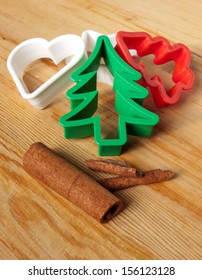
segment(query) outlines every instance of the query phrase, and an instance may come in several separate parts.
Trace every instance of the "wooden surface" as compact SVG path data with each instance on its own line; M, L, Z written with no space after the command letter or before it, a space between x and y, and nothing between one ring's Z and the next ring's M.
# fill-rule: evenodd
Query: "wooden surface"
M163 1L157 0L97 1L79 0L75 1L57 0L50 1L22 0L0 0L0 94L0 118L1 140L0 152L1 160L0 187L0 259L202 259L202 162L201 158L202 152L202 87L201 83L202 73L202 2L198 0ZM64 140L62 128L58 125L58 118L69 110L69 103L63 92L46 110L35 109L26 101L22 99L6 67L6 60L12 49L22 41L35 37L41 37L50 40L60 35L72 33L80 35L85 29L92 29L105 34L110 34L120 30L133 31L145 31L153 35L160 35L166 38L172 43L182 42L191 49L193 56L191 66L196 75L194 88L188 93L184 93L178 104L157 110L148 100L145 105L160 115L160 123L156 126L152 138L130 137L120 157L114 158L123 160L144 170L154 168L172 169L177 175L172 181L127 189L116 193L127 205L123 212L107 224L101 225L75 206L30 177L22 168L22 155L32 142L40 141L63 154L73 163L84 170L95 178L100 178L105 176L88 171L84 165L84 159L98 158L96 145L92 138ZM109 95L110 87L106 96L103 85L98 85L101 91L99 101L99 112L102 116L102 126L105 131L114 131L116 127L116 115L113 111L113 94ZM51 66L50 62L44 60L30 66L25 73L25 79L31 89L35 88L55 72L59 66ZM171 80L171 65L164 65L160 70L166 82Z

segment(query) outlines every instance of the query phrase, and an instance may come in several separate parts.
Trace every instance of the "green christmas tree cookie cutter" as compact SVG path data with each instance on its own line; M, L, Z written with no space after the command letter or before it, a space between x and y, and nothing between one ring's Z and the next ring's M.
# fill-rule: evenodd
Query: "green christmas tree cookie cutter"
M60 118L59 123L64 129L64 137L68 139L71 138L80 138L94 135L94 139L98 146L98 154L101 156L111 156L120 155L122 147L127 141L127 135L133 135L147 137L151 136L153 126L157 124L160 118L155 114L142 107L143 100L148 96L148 90L135 82L141 78L141 74L121 59L114 49L107 36L101 35L103 36L98 37L95 47L88 59L71 76L72 81L73 81L77 84L68 90L66 95L70 102L71 111ZM96 88L97 71L100 64L100 59L103 58L107 67L114 78L113 89L116 95L114 108L119 114L118 120L117 137L116 139L102 139L101 129L100 116L94 116L98 106L98 91Z

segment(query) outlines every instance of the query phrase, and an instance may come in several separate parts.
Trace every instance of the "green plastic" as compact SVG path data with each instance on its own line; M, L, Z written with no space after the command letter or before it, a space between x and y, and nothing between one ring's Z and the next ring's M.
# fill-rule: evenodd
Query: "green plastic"
M98 154L101 156L111 156L120 155L122 147L127 141L127 135L134 135L146 137L150 137L154 125L158 124L159 117L155 114L142 107L143 100L147 97L148 93L147 89L139 85L135 82L141 78L141 74L121 59L112 46L108 37L103 35L98 38L94 49L87 61L74 72L71 76L72 81L73 81L77 84L67 91L67 97L70 101L71 111L61 117L59 121L61 126L64 127L64 138L80 138L90 136L94 134L94 139L98 146ZM113 89L116 95L115 100L115 110L119 113L118 124L118 134L116 139L102 139L101 131L100 116L93 116L97 109L98 103L98 93L96 86L97 71L100 64L100 59L103 58L107 67L114 78Z

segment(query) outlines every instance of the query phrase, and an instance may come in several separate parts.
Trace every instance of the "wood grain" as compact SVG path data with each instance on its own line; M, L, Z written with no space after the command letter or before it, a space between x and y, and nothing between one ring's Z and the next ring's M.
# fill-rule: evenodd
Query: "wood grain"
M201 95L202 55L201 45L202 35L202 3L196 0L166 1L157 0L149 1L128 0L124 2L116 0L111 2L104 0L99 1L87 0L72 1L58 0L49 1L1 0L0 11L0 92L1 96L0 107L0 129L1 133L0 160L0 259L202 259L202 156L202 99ZM50 40L60 35L72 33L80 35L85 29L92 29L105 34L113 33L119 30L136 31L145 31L151 34L164 36L172 43L182 42L191 48L193 56L191 67L196 76L195 84L191 92L183 94L179 103L162 109L156 109L149 97L145 102L145 106L159 114L160 122L155 128L153 136L148 139L137 137L130 137L122 155L113 159L123 160L143 170L158 168L173 170L177 175L174 179L167 182L137 187L117 192L117 196L124 200L127 206L123 212L106 225L101 225L75 206L29 176L22 168L22 155L32 142L40 141L64 155L73 163L97 179L106 176L87 170L83 163L87 158L97 159L97 147L92 138L64 140L62 128L58 124L58 118L69 110L69 103L63 92L46 110L35 109L26 101L21 98L6 67L6 61L9 54L16 45L29 38L40 37ZM113 109L114 98L110 88L100 84L99 112L102 116L102 126L107 135L115 132L117 117ZM43 60L27 68L26 81L33 89L59 69L47 61ZM160 70L164 80L169 84L171 80L171 65L165 65Z

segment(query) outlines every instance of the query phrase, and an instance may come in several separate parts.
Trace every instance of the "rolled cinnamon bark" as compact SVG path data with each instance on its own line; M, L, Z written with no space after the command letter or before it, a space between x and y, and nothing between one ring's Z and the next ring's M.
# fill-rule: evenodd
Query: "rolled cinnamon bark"
M114 191L136 186L139 185L144 185L149 184L166 181L171 179L174 177L174 173L172 171L168 170L155 169L153 170L145 171L143 177L116 177L103 179L99 180L99 183L107 189L111 191Z
M38 142L31 145L27 152L23 155L23 167L30 175L40 180L46 185L76 205L101 223L107 222L118 214L123 208L123 202L118 198L107 190L82 171L73 165L61 156L44 145L44 144Z
M102 172L110 174L114 174L119 175L126 177L134 177L138 176L141 177L142 175L142 173L135 168L133 167L131 167L121 162L117 162L112 160L91 160L91 159L85 161L87 167L92 170L95 171Z

